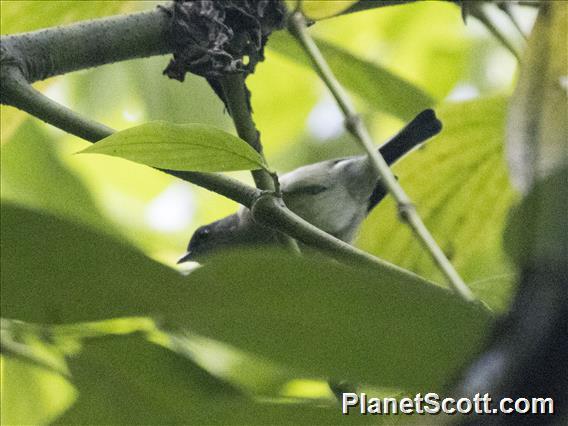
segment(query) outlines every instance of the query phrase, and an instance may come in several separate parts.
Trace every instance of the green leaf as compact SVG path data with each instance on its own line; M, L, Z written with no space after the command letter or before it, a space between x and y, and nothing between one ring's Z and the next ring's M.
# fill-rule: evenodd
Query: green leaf
M337 0L333 1L307 0L302 0L301 5L301 10L306 17L316 20L328 18L337 15L346 10L354 4L357 3L357 0Z
M242 170L253 170L266 167L259 153L241 139L215 127L202 124L179 124L157 121L136 126L116 133L80 152L85 153L104 154L124 158L132 161L159 168L185 171L216 172Z
M412 119L418 112L433 105L435 101L422 90L377 64L358 58L347 51L322 40L315 39L317 45L341 84L365 101L378 111L382 111L400 118L405 121ZM303 65L311 66L309 59L295 40L287 33L280 31L272 34L267 47Z
M68 408L74 401L76 393L71 384L62 376L51 370L46 369L38 365L27 362L22 359L3 355L1 359L2 374L1 411L1 421L2 425L47 424Z
M79 354L69 358L68 363L73 381L79 392L78 400L69 411L58 420L58 424L83 424L87 423L108 424L152 424L179 423L201 417L202 423L208 411L216 405L221 405L229 400L236 402L244 397L227 384L214 378L186 359L169 350L145 341L144 336L137 334L123 336L113 336L88 340Z
M223 256L185 278L112 239L64 221L10 206L3 203L1 223L4 249L1 257L2 311L6 317L40 323L68 323L128 316L158 316L164 320L187 327L199 334L225 342L311 377L336 378L411 390L437 389L453 377L480 345L490 323L487 311L462 301L446 290L391 271L380 274L327 261L294 257L280 251L263 250L259 253L241 253Z
M515 208L511 213L505 236L507 252L516 262L519 266L527 269L535 268L539 265L565 265L568 257L568 235L566 231L566 213L568 209L568 167L536 183L520 205Z
M75 1L45 0L40 2L32 1L4 1L0 2L2 7L1 34L8 34L26 31L30 31L53 26L71 23L77 21L128 12L135 8L137 2L110 1L106 0Z
M420 149L415 151L393 168L395 173L413 201L430 231L475 293L494 308L504 310L508 304L515 275L502 247L502 236L509 210L517 198L510 184L504 156L504 124L507 104L505 98L490 98L474 101L447 105L436 111L444 126L441 133ZM428 255L406 226L399 222L394 201L389 197L372 212L361 229L358 243L362 248L403 267L439 282L444 280ZM490 282L486 280L499 275L501 280Z
M224 424L313 424L321 422L337 424L342 421L341 411L335 405L319 407L291 402L282 404L257 402L244 396L225 383L215 379L197 367L187 359L159 346L147 342L139 335L109 337L90 340L79 355L68 360L74 382L79 392L78 401L54 424ZM354 419L344 418L343 422L353 423Z
M332 377L407 389L436 389L449 379L478 347L489 324L487 311L465 303L443 289L391 272L380 274L323 261L317 262L277 253L252 252L220 256L190 276L194 306L188 314L192 329L197 332L265 356L277 362L323 377ZM216 315L208 315L214 308Z

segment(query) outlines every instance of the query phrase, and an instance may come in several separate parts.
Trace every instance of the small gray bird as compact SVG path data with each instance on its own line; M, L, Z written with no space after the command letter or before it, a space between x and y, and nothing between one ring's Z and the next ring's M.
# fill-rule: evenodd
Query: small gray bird
M281 192L286 206L307 221L330 234L346 242L351 242L355 236L357 229L368 214L387 194L385 187L378 181L367 156L354 156L345 158L324 161L298 168L280 177ZM236 246L270 244L275 242L275 231L254 222L249 209L241 207L238 212L215 222L198 228L194 233L188 245L188 252L177 262L200 261L205 257L220 250ZM382 146L378 150L390 166L418 145L440 132L442 127L433 110L428 109L420 113L397 134Z

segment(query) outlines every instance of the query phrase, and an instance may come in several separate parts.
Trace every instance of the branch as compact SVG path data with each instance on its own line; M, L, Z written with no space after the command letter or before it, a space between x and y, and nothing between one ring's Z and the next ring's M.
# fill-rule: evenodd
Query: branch
M232 118L239 137L244 140L261 155L264 161L265 160L262 147L260 140L260 135L252 118L244 79L244 75L239 73L224 76L220 80L229 112ZM275 186L271 176L263 169L252 171L253 178L257 187L262 190L268 190L273 191Z
M115 130L75 112L52 100L36 90L24 79L18 69L12 68L2 75L2 84L3 102L16 107L60 129L93 143L112 135ZM195 172L184 172L161 169L157 169L173 176L195 184L222 195L246 206L251 206L259 191L236 180L219 174Z
M35 89L26 81L18 68L13 67L9 69L3 69L1 82L2 96L2 104L11 105L32 115L64 131L91 142L96 142L114 133L114 130L100 123L90 120L78 113L69 109L62 105L52 100Z
M2 57L0 62L2 75L1 81L2 89L1 102L21 109L59 128L94 143L114 133L113 129L82 116L53 101L31 87L31 82L77 70L124 60L168 53L172 50L170 40L168 14L161 9L148 12L84 22L64 27L53 28L1 38ZM285 232L305 243L328 253L338 260L384 267L414 276L410 273L361 251L326 233L306 222L280 204L278 208L255 208L261 222L281 232ZM251 209L262 192L220 174L161 170L166 173L198 185L227 197ZM229 93L230 109L234 114L237 131L241 137L261 150L260 141L249 110L241 107L243 103L247 103L242 76L225 80L225 90ZM260 188L275 189L271 176L267 174L258 178ZM274 222L266 213L274 214Z
M257 197L251 207L251 212L255 221L276 230L287 234L307 245L321 250L340 262L364 266L376 269L383 273L387 270L402 274L412 279L417 279L430 285L436 285L407 270L371 255L321 230L294 213L285 206L281 198L277 197L274 193L264 192Z
M173 51L169 30L170 20L166 9L159 8L150 11L88 21L31 32L1 37L2 56L1 60L2 68L7 64L17 66L28 83L79 70L125 60L167 54Z
M415 235L430 254L434 261L447 278L452 288L466 301L474 301L474 296L435 241L418 214L413 203L397 181L385 160L377 151L374 143L368 131L350 101L349 97L335 77L313 40L307 32L305 19L300 12L294 12L289 18L289 30L295 36L310 58L316 71L329 89L345 116L345 123L346 127L365 150L376 173L377 178L381 180L397 202L400 218L410 226Z
M238 135L252 147L264 158L262 145L260 139L260 134L252 118L247 89L245 83L245 78L243 74L231 74L225 76L220 79L228 109L236 128ZM277 174L270 175L265 169L259 169L251 172L257 188L262 190L275 191L279 186ZM299 253L300 249L294 239L289 237L289 235L280 233L276 236L280 243L289 248L292 252Z

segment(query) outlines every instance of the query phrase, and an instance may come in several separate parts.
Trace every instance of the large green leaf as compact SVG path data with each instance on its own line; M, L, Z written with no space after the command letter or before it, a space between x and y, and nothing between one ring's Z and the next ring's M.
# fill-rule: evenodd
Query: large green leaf
M108 337L90 340L79 354L68 361L79 396L76 404L54 424L229 424L278 424L361 423L365 418L343 417L339 408L335 404L324 406L286 402L280 404L276 402L258 402L246 397L223 382L215 379L201 370L188 360L164 348L151 344L138 335Z
M347 51L322 40L315 40L323 55L340 82L342 84L378 111L383 111L407 121L414 117L418 112L433 105L434 101L430 96L420 89L377 64L358 58ZM309 59L296 41L287 33L280 31L272 34L267 47L304 65L311 65Z
M281 252L239 253L221 257L185 278L112 239L64 221L4 204L2 208L2 243L1 274L3 293L1 308L5 317L40 323L67 323L128 316L155 316L188 327L199 334L221 340L312 377L335 377L406 389L436 389L449 380L477 349L487 329L489 318L487 311L467 303L443 289L392 271L379 274L326 261L300 258Z
M69 358L68 363L73 381L79 392L77 403L57 422L64 424L83 424L87 423L108 424L150 424L179 423L200 419L199 423L204 421L209 410L230 401L238 403L242 396L228 385L212 377L186 359L165 348L147 342L142 335L135 334L124 336L112 336L88 340L78 355Z
M506 109L506 98L491 98L482 100L447 105L437 111L444 127L441 133L426 144L424 148L414 152L394 167L394 171L416 205L427 226L459 271L477 294L492 307L501 310L507 306L515 276L503 252L502 235L505 226L507 214L516 197L510 185L503 152L504 120ZM399 221L394 203L390 197L376 208L364 225L360 233L358 243L362 248L401 266L438 281L443 281L435 265L408 228Z
M117 132L82 151L84 153L104 154L123 158L150 166L166 169L189 171L212 172L243 170L252 170L266 167L259 153L241 139L215 127L202 124L188 124L184 125L158 121L144 124Z

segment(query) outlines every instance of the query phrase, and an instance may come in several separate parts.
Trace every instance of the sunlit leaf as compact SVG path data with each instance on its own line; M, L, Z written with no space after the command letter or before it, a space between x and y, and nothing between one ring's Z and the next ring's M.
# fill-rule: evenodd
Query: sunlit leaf
M339 0L331 1L309 0L301 0L301 10L306 17L316 20L327 18L337 15L344 11L357 2L357 0Z
M310 31L317 40L324 40L374 64L378 64L400 78L416 86L437 100L445 98L457 84L470 84L475 88L484 90L485 81L479 82L480 78L487 78L494 82L495 72L485 77L490 58L486 59L486 55L493 57L493 50L487 48L487 43L480 42L478 46L472 46L472 38L469 38L458 7L447 1L416 1L403 6L391 7L381 7L360 13L347 14L337 18L319 22L310 27ZM499 56L499 64L503 64L503 58Z
M43 368L38 365L27 362L22 359L2 355L1 360L2 375L1 410L1 421L2 425L47 424L58 416L70 406L76 397L76 393L71 384L62 376L53 371Z
M494 98L456 104L449 104L437 111L444 127L441 133L427 143L423 149L415 151L393 168L400 182L410 195L433 235L457 268L476 291L476 282L482 283L478 295L496 308L502 309L506 306L514 276L502 248L502 236L508 211L515 201L515 195L510 185L503 152L504 124L506 109L505 99ZM361 230L358 242L361 247L406 268L439 281L444 281L429 256L406 226L399 221L393 201L390 197L377 207ZM505 277L489 287L486 280L494 276ZM501 300L496 299L497 294L501 294Z
M380 274L321 260L315 261L266 250L259 253L245 253L223 256L185 278L111 239L66 222L5 205L2 206L2 242L11 249L2 253L1 273L3 290L1 304L3 315L30 322L61 323L97 320L122 316L154 316L189 327L199 334L220 340L312 377L335 377L406 389L436 389L449 380L477 349L490 322L487 311L464 302L446 290L389 270ZM29 258L33 260L33 267L28 267Z
M345 50L322 40L315 40L321 51L341 84L361 98L378 111L383 111L405 120L413 118L418 112L433 105L434 101L430 96L420 89L377 64L366 61L357 57ZM310 61L296 41L288 34L284 32L278 32L271 35L268 47L285 56L304 65L310 66Z
M201 124L187 124L183 125L164 122L151 122L117 132L112 135L81 151L82 153L103 154L119 157L158 168L187 171L214 172L242 170L252 170L266 167L260 155L249 145L241 139L215 127Z
M44 0L40 2L31 0L23 1L5 1L1 1L1 34L8 34L26 31L31 31L52 26L71 23L77 21L107 16L129 11L139 7L144 3L135 1L99 0L80 1L72 0Z

